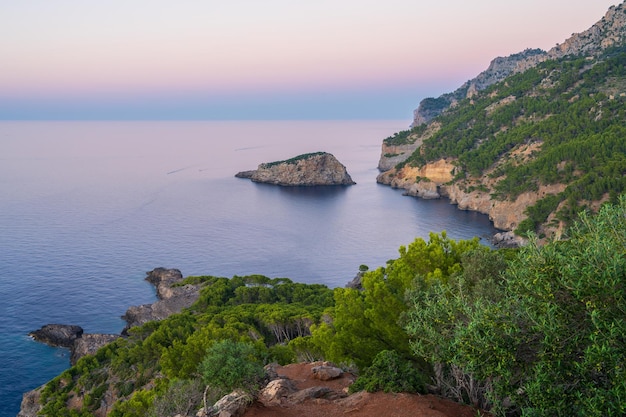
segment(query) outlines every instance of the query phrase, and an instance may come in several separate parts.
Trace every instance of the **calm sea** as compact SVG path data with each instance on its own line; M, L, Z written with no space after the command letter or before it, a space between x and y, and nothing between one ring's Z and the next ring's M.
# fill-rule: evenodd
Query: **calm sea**
M375 184L381 139L408 127L406 121L234 122L0 122L0 417L17 415L22 393L44 383L68 367L68 352L31 341L26 333L48 323L79 324L89 333L119 333L124 325L120 317L130 305L154 302L154 289L143 280L145 272L159 266L180 268L184 275L206 274L228 276L255 273L336 287L346 285L362 263L374 268L397 256L399 246L444 229L454 238L488 237L495 231L485 215L457 210L445 200L425 201L402 196L400 191ZM281 188L234 178L235 172L256 168L259 163L290 158L299 154L324 150L333 153L346 167L358 185L338 188Z

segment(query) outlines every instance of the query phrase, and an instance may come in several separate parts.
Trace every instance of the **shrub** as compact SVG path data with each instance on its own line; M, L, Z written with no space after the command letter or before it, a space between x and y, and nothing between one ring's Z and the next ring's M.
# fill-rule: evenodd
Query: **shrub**
M226 393L230 392L238 388L248 391L253 391L257 389L264 375L263 364L259 359L256 351L252 345L240 342L235 342L231 340L223 340L211 346L199 367L199 371L205 384L215 387Z
M350 387L351 393L363 390L370 392L382 391L387 392L424 392L425 382L426 378L420 371L412 361L402 358L396 351L390 350L383 350L375 358L371 366L365 370Z

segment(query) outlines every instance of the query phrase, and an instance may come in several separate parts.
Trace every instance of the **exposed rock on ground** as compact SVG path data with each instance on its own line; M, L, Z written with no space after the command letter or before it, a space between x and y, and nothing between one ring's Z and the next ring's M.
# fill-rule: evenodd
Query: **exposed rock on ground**
M350 395L346 393L355 376L348 372L342 372L338 377L327 380L316 379L313 369L321 367L335 368L330 363L318 362L316 363L304 363L273 367L276 377L261 392L258 399L244 412L243 417L322 417L348 415L354 417L474 417L478 415L476 409L432 395L377 393L360 392Z
M353 185L355 183L347 172L346 167L337 160L332 154L324 152L318 152L298 156L287 160L260 164L257 170L239 172L235 176L239 178L246 178L256 182L285 186L312 186L335 185Z
M120 338L120 335L112 334L84 334L79 338L77 338L71 348L70 363L74 364L82 357L90 354L94 354L102 347Z
M17 417L35 417L42 407L39 400L41 395L41 387L34 390L27 392L23 396L19 413L18 412Z

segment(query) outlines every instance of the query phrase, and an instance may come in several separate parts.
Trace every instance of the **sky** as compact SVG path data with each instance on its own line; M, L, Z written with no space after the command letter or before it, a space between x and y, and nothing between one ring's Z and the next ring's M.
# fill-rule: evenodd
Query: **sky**
M0 0L0 120L123 120L402 119L411 120L413 110L424 97L434 97L452 91L487 68L492 58L513 54L528 48L548 49L596 23L617 0L343 0L298 1L294 0L107 0Z

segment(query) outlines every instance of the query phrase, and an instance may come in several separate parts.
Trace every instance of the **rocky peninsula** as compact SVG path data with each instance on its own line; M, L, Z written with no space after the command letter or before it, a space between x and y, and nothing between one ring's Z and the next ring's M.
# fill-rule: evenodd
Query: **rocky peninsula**
M147 272L145 280L156 286L157 301L153 303L130 307L122 317L128 323L120 334L85 334L82 328L78 325L56 324L48 324L39 329L28 333L34 340L55 347L63 347L70 350L70 362L73 366L83 356L96 353L98 349L126 335L129 328L140 325L153 320L162 320L173 314L180 312L184 308L191 306L198 298L200 285L181 285L180 282L184 279L180 270L160 267ZM18 417L35 417L42 406L39 401L41 387L24 394L21 409Z
M325 152L317 152L313 153L303 154L287 160L264 163L260 164L256 170L238 172L235 177L250 179L255 182L265 183L283 186L316 186L339 185L351 185L356 184L348 173L345 166L336 159L332 154Z

